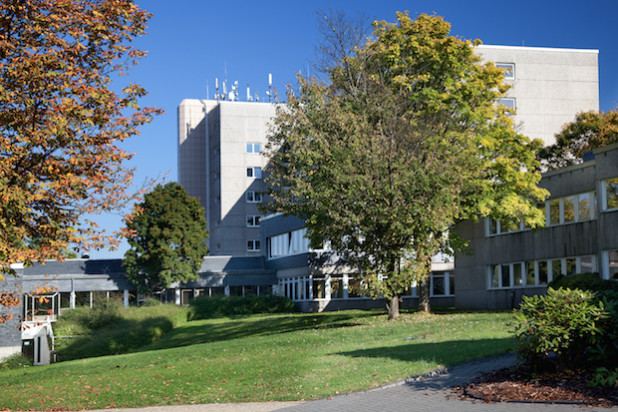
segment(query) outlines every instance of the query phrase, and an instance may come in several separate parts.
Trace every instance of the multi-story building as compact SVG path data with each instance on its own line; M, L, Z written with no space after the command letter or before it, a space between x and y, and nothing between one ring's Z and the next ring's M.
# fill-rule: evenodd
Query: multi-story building
M505 82L511 85L501 103L517 111L514 120L517 130L528 137L543 140L546 145L554 142L554 135L558 133L564 125L572 121L579 112L599 109L598 50L507 46L481 45L477 48L478 55L485 61L493 61L496 66L505 69Z
M257 256L261 255L260 234L259 230L261 214L258 208L265 189L262 179L262 170L267 160L262 154L267 141L268 122L275 116L276 106L269 103L186 99L182 101L178 110L178 171L179 181L191 196L198 198L205 209L209 232L209 255Z
M354 287L360 281L353 268L338 266L330 257L328 250L310 250L301 219L276 215L262 217L259 207L265 190L260 173L268 160L262 155L270 121L276 113L276 106L268 103L190 99L182 101L178 110L178 165L179 181L191 195L197 197L205 208L209 232L209 255L204 261L197 281L185 284L174 284L166 295L167 299L183 305L196 296L267 294L274 290L297 301L301 310L323 310L384 305L359 295ZM434 304L455 304L460 307L493 308L514 306L522 294L541 293L553 274L577 271L600 271L605 278L616 278L618 270L618 245L615 230L618 220L618 147L596 150L594 161L546 174L541 185L550 191L551 197L546 204L548 227L538 232L504 226L497 222L464 222L456 229L471 240L473 256L457 256L456 268L448 257L437 256L432 263L431 292ZM598 110L598 51L501 46L479 46L477 52L486 61L492 61L505 70L506 79L512 86L501 103L516 109L515 123L521 133L551 144L554 135L580 111ZM118 261L77 260L19 269L20 279L5 284L10 290L21 291L27 306L15 310L25 315L53 317L65 308L117 297L127 303L134 294ZM3 324L0 333L0 357L20 349L20 336L12 324ZM44 278L59 289L49 297L50 307L36 307L38 300L28 294L30 287ZM402 305L414 305L417 297L412 284ZM35 342L38 337L21 337Z

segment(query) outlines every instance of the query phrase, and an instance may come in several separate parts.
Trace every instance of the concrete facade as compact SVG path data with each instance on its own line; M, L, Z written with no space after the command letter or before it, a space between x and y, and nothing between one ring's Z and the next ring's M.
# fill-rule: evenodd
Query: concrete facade
M543 206L546 213L546 227L538 230L527 229L522 226L504 228L487 218L478 222L467 221L460 224L455 228L465 239L469 239L472 254L461 254L456 256L455 273L458 281L455 293L456 307L471 308L502 309L517 306L523 296L544 293L548 282L556 275L591 272L598 272L603 279L618 279L618 237L615 232L618 227L618 144L594 150L594 159L581 164L545 173L539 185L551 193Z
M533 47L481 45L477 48L478 55L485 61L492 61L499 67L512 67L512 77L509 72L505 73L505 82L512 86L506 93L506 98L514 99L516 113L514 120L517 130L526 136L543 140L546 145L554 143L554 135L559 132L564 125L572 121L577 113L592 110L599 111L599 87L598 50L572 49Z
M178 159L179 181L191 196L197 197L205 210L210 234L208 242L210 255L260 256L260 244L259 219L261 215L258 209L265 188L260 176L267 160L262 154L267 141L268 122L275 116L276 105L268 103L187 99L182 101L178 110Z

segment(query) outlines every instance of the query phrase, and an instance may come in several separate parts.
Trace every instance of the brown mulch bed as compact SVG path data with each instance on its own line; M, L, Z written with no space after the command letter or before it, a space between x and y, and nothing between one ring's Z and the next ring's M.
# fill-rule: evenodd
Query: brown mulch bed
M499 370L491 373L485 374L474 382L456 390L463 397L478 399L488 402L499 402L503 401L516 402L563 403L575 404L605 406L609 407L618 405L618 387L608 388L587 386L593 374L584 372L550 373L532 375L521 367L513 367Z

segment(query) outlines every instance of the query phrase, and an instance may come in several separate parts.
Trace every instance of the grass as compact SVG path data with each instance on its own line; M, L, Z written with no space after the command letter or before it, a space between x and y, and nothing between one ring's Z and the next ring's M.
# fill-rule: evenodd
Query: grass
M395 322L388 321L382 312L346 311L315 314L270 314L194 321L181 324L157 341L139 349L138 353L91 358L20 370L0 371L0 409L90 409L110 407L139 407L149 405L311 399L378 386L437 368L507 351L513 348L514 341L506 325L512 318L511 313L451 313L427 315L418 313L404 314Z

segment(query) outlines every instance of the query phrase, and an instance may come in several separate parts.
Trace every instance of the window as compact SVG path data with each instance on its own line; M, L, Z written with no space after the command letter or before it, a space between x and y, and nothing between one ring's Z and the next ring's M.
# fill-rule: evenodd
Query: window
M561 198L557 198L547 201L546 212L546 220L549 226L589 220L596 218L596 199L595 192L587 192Z
M504 106L508 109L516 110L516 99L514 98L510 98L507 97L503 98L499 98L498 101L499 104Z
M503 70L504 74L504 79L508 79L511 80L515 78L515 65L512 63L495 63L496 67Z
M312 280L313 284L313 298L316 299L325 299L326 297L325 288L326 290L326 285L325 278L323 277L316 277L314 276Z
M524 230L525 228L522 222L508 221L510 220L502 221L497 221L492 218L488 218L488 235L494 235L507 233Z
M259 251L260 249L260 241L258 240L248 240L247 243L247 251Z
M609 274L609 278L614 280L618 280L618 250L613 250L608 252L608 262Z
M269 252L268 251L269 258L273 258L282 256L286 256L308 252L309 250L309 240L306 236L306 228L303 228L268 238Z
M258 215L249 215L246 220L247 224L247 227L259 227L260 221L260 216Z
M246 153L251 154L259 154L261 151L261 143L247 143L246 146Z
M606 181L604 186L605 194L605 209L608 210L614 209L618 209L618 177L616 178L610 179Z
M262 194L261 192L247 191L246 194L246 202L249 203L261 203L262 201Z
M343 278L337 277L338 278L333 277L330 279L331 293L331 299L343 299L344 297L343 282Z
M252 177L258 179L262 178L261 177L261 167L251 167L246 169L246 176L248 177Z

